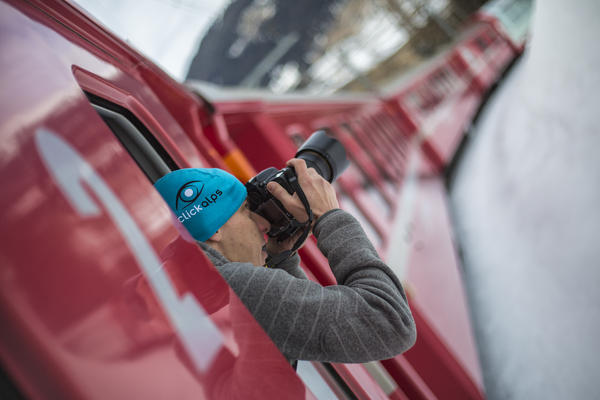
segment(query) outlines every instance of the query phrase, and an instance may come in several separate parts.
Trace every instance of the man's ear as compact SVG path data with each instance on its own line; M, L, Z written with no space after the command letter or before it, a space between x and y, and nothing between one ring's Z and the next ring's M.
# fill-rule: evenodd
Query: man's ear
M223 236L220 230L218 230L206 241L208 242L212 241L213 242L218 242L222 241Z

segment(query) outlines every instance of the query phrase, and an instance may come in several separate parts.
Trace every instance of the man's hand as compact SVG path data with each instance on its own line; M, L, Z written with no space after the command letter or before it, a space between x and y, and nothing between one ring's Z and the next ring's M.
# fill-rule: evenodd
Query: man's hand
M322 177L312 168L308 168L304 160L295 158L288 161L287 165L294 168L299 183L308 201L315 220L328 211L339 207L335 191L331 184ZM273 196L279 200L285 208L288 211L300 222L307 221L308 217L302 202L296 194L292 196L280 185L275 182L269 182L267 188Z
M308 201L314 216L313 223L322 215L328 211L339 207L335 191L331 184L323 178L312 168L307 168L306 162L301 159L292 159L287 162L287 165L293 167L298 178L298 182L302 189ZM309 220L304 206L297 194L291 195L280 185L275 182L269 182L267 188L273 196L279 200L282 204L298 221L303 222ZM303 232L298 232L292 237L279 243L275 238L270 238L267 244L267 252L272 255L278 254L286 250L290 250Z

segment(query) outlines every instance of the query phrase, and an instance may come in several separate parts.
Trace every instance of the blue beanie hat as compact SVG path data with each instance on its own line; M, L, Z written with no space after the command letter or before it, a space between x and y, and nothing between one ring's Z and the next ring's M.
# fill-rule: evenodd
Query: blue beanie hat
M207 241L239 208L247 197L246 187L234 176L220 169L203 169L191 168L173 171L159 179L154 185L179 220L197 241Z

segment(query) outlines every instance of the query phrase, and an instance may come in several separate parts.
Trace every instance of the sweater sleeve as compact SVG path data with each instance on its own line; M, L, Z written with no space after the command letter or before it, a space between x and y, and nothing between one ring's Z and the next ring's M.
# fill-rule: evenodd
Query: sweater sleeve
M301 279L308 279L306 275L300 266L300 256L296 253L288 259L282 261L273 268L283 270L295 277Z
M307 279L299 279L280 269L259 268L243 263L228 263L219 267L222 274L259 323L287 358L294 359L352 363L390 358L408 349L416 339L415 325L402 287L394 274L379 257L357 221L349 214L340 209L321 216L314 229L319 248L328 259L339 285L324 287Z

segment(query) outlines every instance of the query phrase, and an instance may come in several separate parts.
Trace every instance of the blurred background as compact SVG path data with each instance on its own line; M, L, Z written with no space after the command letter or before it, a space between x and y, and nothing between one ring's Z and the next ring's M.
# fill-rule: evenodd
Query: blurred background
M329 93L340 90L367 91L385 87L396 78L438 53L457 36L463 23L486 2L479 0L305 0L298 2L279 0L191 0L149 1L142 10L135 1L102 0L76 1L109 28L156 62L179 81L200 80L224 86L266 89L278 93L301 90L317 93ZM519 2L523 14L528 16L531 0Z
M526 51L500 83L474 121L463 144L446 175L454 227L487 396L491 399L598 399L600 373L596 365L600 332L600 280L598 235L600 231L600 156L600 137L595 118L599 109L600 23L600 1L582 0L574 2L513 0L511 35L529 35ZM215 85L243 90L263 90L269 93L305 92L322 95L341 92L389 93L442 54L464 32L463 27L476 10L493 4L477 0L308 0L292 2L281 0L148 0L141 9L138 2L114 0L77 0L82 7L181 82L199 82L206 87Z

